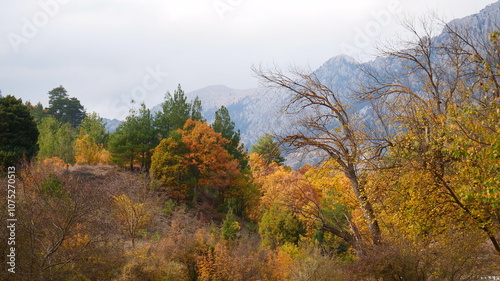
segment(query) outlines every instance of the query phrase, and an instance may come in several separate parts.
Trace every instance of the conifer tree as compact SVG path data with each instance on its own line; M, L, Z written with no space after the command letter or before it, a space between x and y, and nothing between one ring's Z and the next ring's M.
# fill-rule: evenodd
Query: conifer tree
M28 107L22 103L21 99L17 99L13 96L9 95L5 97L0 97L0 167L5 167L16 163L24 157L29 159L35 155L38 149L37 142L39 134L32 116L30 114Z

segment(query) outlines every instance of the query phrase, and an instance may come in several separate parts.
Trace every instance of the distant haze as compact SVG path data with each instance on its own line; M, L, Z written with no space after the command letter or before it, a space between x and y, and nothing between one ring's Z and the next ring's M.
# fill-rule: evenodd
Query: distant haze
M267 64L309 66L313 71L332 57L346 52L360 60L367 60L373 52L373 45L381 38L386 38L397 32L398 16L405 14L420 16L434 10L446 20L473 14L495 1L489 0L445 0L441 1L377 0L328 1L324 0L301 1L231 0L176 1L172 0L84 0L27 0L23 1L2 1L0 8L0 89L3 95L12 94L35 103L39 101L48 106L47 91L62 84L68 91L68 95L79 98L88 111L97 111L102 117L123 119L127 115L131 99L144 102L151 107L161 102L167 90L173 92L179 82L187 92L211 85L221 84L236 89L246 89L259 86L250 69L252 65Z

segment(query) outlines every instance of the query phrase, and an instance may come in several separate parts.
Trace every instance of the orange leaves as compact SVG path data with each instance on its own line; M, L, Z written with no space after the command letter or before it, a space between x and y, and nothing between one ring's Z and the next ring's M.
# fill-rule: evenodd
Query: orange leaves
M218 190L220 190L233 184L233 181L236 175L239 174L239 164L222 146L229 141L222 137L220 133L217 133L206 123L190 119L185 122L184 128L180 131L182 135L181 141L189 152L185 154L183 162L194 169L199 179L198 184L204 186Z
M178 130L179 135L168 139L164 139L155 149L153 154L151 172L170 191L174 191L172 197L180 199L185 199L190 193L195 197L202 193L209 198L223 199L225 193L230 187L241 184L238 180L241 174L239 170L239 162L232 157L223 146L229 141L222 137L220 133L216 133L207 123L188 119L182 129Z

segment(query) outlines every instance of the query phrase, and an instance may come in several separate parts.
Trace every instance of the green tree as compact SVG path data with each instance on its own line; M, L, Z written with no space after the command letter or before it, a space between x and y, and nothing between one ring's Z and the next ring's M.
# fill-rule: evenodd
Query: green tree
M168 137L171 132L182 128L187 120L191 118L194 120L202 120L202 108L201 101L197 98L191 103L189 103L180 85L179 84L177 90L172 94L168 91L165 97L165 101L161 105L162 109L157 114L155 120L155 124L161 137L164 138Z
M264 246L273 249L286 243L292 243L297 244L300 238L300 236L305 234L305 228L299 219L292 213L286 209L278 207L275 203L269 210L267 210L264 214L259 224L259 232Z
M109 149L112 155L114 162L120 165L128 163L131 170L133 170L134 162L137 161L140 163L141 169L149 170L151 162L152 149L158 145L158 140L156 130L153 124L153 119L150 110L145 107L145 104L141 104L139 112L132 110L130 115L126 119L110 137L109 144Z
M97 112L93 112L87 115L83 120L80 125L80 135L89 135L92 141L98 144L106 145L109 137L109 133L107 132L102 119Z
M32 116L33 116L34 120L37 123L35 124L40 124L41 120L45 117L47 116L47 112L43 107L43 106L40 101L35 105L33 106L29 101L25 103L28 107Z
M229 141L224 147L232 156L240 162L242 169L246 168L248 164L247 156L242 143L240 143L240 131L235 131L235 124L231 120L230 116L229 111L225 106L221 106L221 108L215 112L215 119L211 126L215 132L221 133L222 137L228 139Z
M66 90L62 85L53 89L48 93L49 97L49 101L48 114L53 116L59 121L66 123L70 123L75 129L81 123L85 116L85 111L83 107L78 99L74 97L69 98Z
M232 208L229 208L224 221L223 222L221 230L222 236L223 239L227 241L231 241L235 240L239 238L238 232L241 228L240 224L235 219Z
M9 95L5 97L0 97L0 167L4 167L12 165L16 163L24 157L29 159L35 155L38 149L37 142L39 134L32 116L30 114L28 107L22 103L22 99L17 99L13 96Z
M281 151L279 148L279 143L275 142L273 136L269 134L265 134L259 138L257 143L251 147L251 153L256 153L261 155L268 163L275 162L281 165L285 160L281 155Z
M64 123L57 121L54 117L50 116L42 119L41 123L37 126L40 133L40 136L38 140L38 144L40 148L38 155L38 159L45 159L55 157L62 159L66 163L74 163L74 151L73 149L77 135L75 129L68 123Z

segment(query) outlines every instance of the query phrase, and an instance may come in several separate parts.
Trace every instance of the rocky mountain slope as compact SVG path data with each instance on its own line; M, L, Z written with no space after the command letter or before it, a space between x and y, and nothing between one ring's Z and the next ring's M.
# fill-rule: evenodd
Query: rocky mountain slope
M290 121L280 115L279 111L288 99L286 93L278 92L273 89L259 88L245 89L247 90L232 89L222 85L213 85L186 94L189 99L200 98L203 104L204 116L209 122L213 120L215 111L223 105L229 109L232 119L241 133L243 142L247 148L254 144L260 135L270 132L278 132L282 129L290 126ZM390 64L384 57L365 63L359 63L349 56L341 55L330 59L313 72L321 82L325 84L335 91L347 97L353 91L363 82L362 68L370 67L376 69ZM449 25L455 28L466 27L475 34L484 34L496 30L500 30L500 0L486 7L477 14L451 21ZM361 110L367 106L363 104L355 104L356 109ZM446 34L441 34L435 39L440 40L446 40ZM107 123L109 127L116 126L116 121ZM392 66L398 68L397 64ZM160 108L157 106L152 110Z

